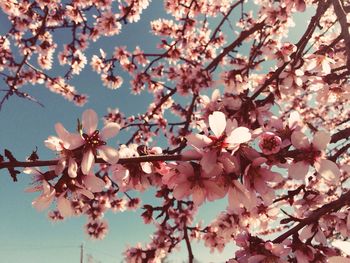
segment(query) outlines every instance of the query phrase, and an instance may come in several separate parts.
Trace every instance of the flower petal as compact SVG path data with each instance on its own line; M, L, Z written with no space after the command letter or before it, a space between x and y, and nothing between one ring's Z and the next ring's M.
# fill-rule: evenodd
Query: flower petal
M92 193L101 192L105 186L105 182L100 178L92 174L89 174L83 178L84 184L87 189L88 190L92 192Z
M239 144L247 142L251 139L251 134L248 128L244 127L239 127L235 129L231 132L231 133L224 141L232 145L237 144Z
M73 158L70 158L69 161L68 169L68 173L71 178L76 178L77 176L78 165L77 164Z
M102 159L111 164L115 164L118 162L119 158L119 151L116 149L106 145L105 145L98 147L99 155L100 155Z
M111 138L115 136L119 133L120 129L120 125L116 123L108 123L100 132L100 137L102 140L106 140Z
M49 195L53 192L51 191L55 191L55 188L52 188L50 184L45 180L43 180L42 185L43 195Z
M299 131L295 131L292 133L291 140L291 141L294 147L298 149L304 149L310 146L309 140L308 139L305 134Z
M238 127L238 123L236 119L230 120L232 119L228 119L227 121L225 130L226 134L230 134L232 131Z
M192 189L193 191L193 193L192 197L194 205L199 206L204 202L205 198L205 196L206 194L204 189L198 186L196 186Z
M194 174L194 170L192 165L188 162L184 162L180 163L180 164L176 166L176 169L181 173L179 174L183 174L187 176L188 177L193 175Z
M72 207L71 202L61 195L57 200L57 208L60 213L64 218L69 217L73 215L74 211Z
M244 185L237 181L233 181L233 187L229 187L228 193L229 209L231 209L236 212L240 208L241 204L249 211L256 205L256 199L254 199L253 195L248 193L249 192Z
M294 179L299 180L304 180L309 170L309 164L305 162L301 161L300 162L292 163L289 167L288 172L288 176Z
M331 138L330 134L328 132L324 131L318 131L314 136L313 141L313 143L312 141L314 147L319 150L323 150L326 149L328 143L330 142Z
M210 181L204 181L204 184L207 191L207 197L208 201L214 201L214 200L223 198L226 194L227 190L227 187L225 190L225 187L221 186L219 186L216 182Z
M140 165L144 173L149 174L153 173L152 172L152 164L149 162L141 162Z
M33 207L34 207L39 211L41 211L49 207L52 202L54 199L56 193L55 189L50 186L46 181L43 181L43 194L36 198L32 203Z
M350 256L350 242L348 241L336 240L335 239L332 243L333 246L337 248L343 252L347 255Z
M53 151L62 151L62 145L60 143L61 141L62 140L55 136L49 136L47 140L44 141L46 147Z
M339 256L331 256L333 257L329 257L327 261L329 263L350 263L350 259L348 258L343 257Z
M225 129L226 125L226 119L225 114L219 111L214 111L209 117L209 125L212 131L217 138L220 137Z
M186 196L188 196L190 188L190 187L189 183L185 182L177 185L176 185L173 191L173 195L177 200L181 200Z
M32 206L35 208L39 211L42 211L48 208L52 202L54 198L55 194L53 191L49 196L40 196L34 200L33 199Z
M203 154L203 157L200 162L201 165L203 170L206 171L207 174L211 173L212 170L216 167L217 157L217 153L213 150L214 151L210 151Z
M72 133L71 133L69 137L68 139L67 137L67 143L65 144L67 148L67 149L72 150L77 148L84 144L85 142L81 136L80 134Z
M210 138L205 135L199 134L191 134L187 136L186 137L186 138L189 144L196 148L200 149L206 147L204 146L208 146L212 141Z
M92 150L88 150L88 151L84 153L81 165L81 169L83 173L84 174L88 174L90 171L94 163L94 156Z
M93 133L97 128L98 121L98 117L95 111L91 109L90 109L83 111L82 120L82 125L84 129L87 133L89 135Z
M81 194L85 196L90 199L93 199L94 198L94 194L91 192L85 189L76 189L75 192L77 194Z
M57 134L61 140L65 141L69 138L70 134L64 127L61 123L56 123L55 126L55 130Z
M336 184L337 180L338 181L341 174L341 173L337 165L333 162L329 160L325 159L321 159L318 163L315 163L315 168L318 173L327 181Z
M57 164L54 169L55 174L58 175L62 174L66 166L66 162L67 163L65 159L59 159Z
M235 156L230 156L230 158L222 155L219 158L220 163L223 165L223 168L226 173L237 173L240 171L239 168L240 167L238 161Z

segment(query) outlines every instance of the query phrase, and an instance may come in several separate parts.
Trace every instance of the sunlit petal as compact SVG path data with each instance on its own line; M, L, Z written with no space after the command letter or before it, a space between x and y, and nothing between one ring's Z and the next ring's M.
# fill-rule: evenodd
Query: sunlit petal
M174 189L173 192L174 197L178 200L182 200L185 196L188 196L190 188L189 184L185 183L178 184Z
M64 127L61 123L56 123L55 126L55 130L60 139L64 141L68 139L66 138L69 138L70 134Z
M100 155L102 159L111 164L115 164L118 162L119 158L119 154L118 150L109 146L105 145L98 147L99 155Z
M327 260L328 263L350 263L350 258L347 258L339 256L332 256L334 257L329 257Z
M88 174L90 171L94 163L94 156L92 150L88 150L88 151L84 153L81 165L81 169L83 173L84 174Z
M291 141L294 147L298 149L304 149L308 147L309 147L310 144L308 139L305 134L299 131L295 131L292 133L291 140Z
M84 184L87 189L93 193L100 192L104 189L105 185L105 182L100 178L92 174L86 175L83 179Z
M97 129L98 121L98 117L95 111L91 109L90 109L83 111L82 120L82 125L87 134L91 134Z
M313 143L312 141L314 147L319 150L323 150L326 149L327 144L330 142L331 138L330 134L328 132L324 131L318 131L314 136L313 141Z
M212 131L216 137L220 137L225 129L226 125L226 118L224 113L218 111L214 111L209 117L209 125Z
M77 164L73 158L70 158L69 161L68 169L68 173L71 178L76 178L77 176L78 165Z
M61 195L57 200L57 208L61 215L66 218L67 217L69 217L73 215L74 211L72 207L71 202Z
M205 190L202 188L198 186L196 186L195 188L194 186L192 198L193 199L193 203L197 206L199 206L204 202L205 198Z
M187 136L186 137L186 138L189 144L199 149L209 145L212 141L208 136L200 134L191 134Z
M315 168L318 173L326 180L335 184L339 181L339 176L340 178L341 173L337 165L333 162L329 160L325 159L321 159L319 162L315 163Z
M350 242L348 241L336 240L335 239L332 243L333 246L339 249L347 255L350 256Z
M232 145L237 144L239 144L247 142L251 139L251 134L248 128L244 127L239 127L235 129L231 132L231 133L224 141Z
M102 140L106 140L116 136L119 133L120 129L120 125L116 123L108 123L100 132L100 137Z

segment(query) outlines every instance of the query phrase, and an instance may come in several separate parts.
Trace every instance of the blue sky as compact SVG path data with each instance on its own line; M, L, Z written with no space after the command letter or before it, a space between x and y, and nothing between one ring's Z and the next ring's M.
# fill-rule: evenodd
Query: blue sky
M110 213L106 216L111 230L103 241L90 241L84 233L83 227L86 222L86 217L72 218L60 223L54 224L47 219L46 213L39 213L31 206L31 202L38 195L23 192L30 182L30 178L23 174L18 177L19 181L15 184L3 169L0 176L0 263L17 263L21 262L32 263L56 263L65 262L70 263L79 262L80 254L80 244L84 243L85 253L104 263L114 263L121 262L122 258L121 254L127 244L134 245L138 242L146 243L153 230L152 226L144 225L142 220L139 216L140 212L130 212L114 214ZM28 86L25 90L45 104L45 109L28 101L13 97L6 103L0 112L0 150L10 149L17 159L24 160L37 145L39 156L43 159L50 159L55 157L44 145L43 141L50 135L55 135L54 126L57 121L61 122L70 130L75 130L76 120L80 116L84 109L92 108L102 117L109 107L113 108L118 107L127 115L143 112L151 101L151 95L130 96L127 76L121 72L126 81L119 90L110 90L102 86L99 75L92 73L88 64L81 74L70 82L76 87L79 92L90 94L89 103L83 108L77 107L59 96L52 93L42 86ZM104 39L92 44L87 53L88 58L97 53L100 46L110 55L116 45L125 45L132 51L137 44L147 51L154 51L157 38L150 36L149 21L164 14L162 5L157 1L153 1L150 7L143 13L140 23L125 25L122 34L117 37ZM194 253L201 262L218 262L228 258L233 248L229 247L223 255L212 255L201 245L194 245ZM204 223L209 223L226 205L226 200L222 200L216 203L206 204L200 211L200 216L204 219ZM176 262L180 262L187 257L184 249L171 257ZM69 36L61 31L54 37L60 46ZM0 12L0 32L4 33L7 23L5 15ZM152 202L152 192L142 195L143 203ZM49 72L54 75L62 72L62 68L58 67ZM298 35L300 29L296 28L293 34ZM124 142L121 136L118 142Z

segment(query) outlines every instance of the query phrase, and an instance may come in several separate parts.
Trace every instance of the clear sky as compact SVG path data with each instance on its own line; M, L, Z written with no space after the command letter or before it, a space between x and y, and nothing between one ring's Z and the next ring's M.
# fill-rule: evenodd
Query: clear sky
M110 213L106 216L111 230L103 241L90 241L84 233L83 227L86 222L86 217L71 218L59 223L52 223L47 218L47 214L37 212L31 205L32 200L38 195L23 192L30 182L29 176L21 174L18 178L20 182L14 183L3 169L0 173L0 263L59 263L63 262L70 263L80 262L80 245L84 242L84 256L91 254L97 262L108 263L115 263L123 261L121 254L127 244L135 245L139 241L143 243L147 242L153 230L152 226L144 225L139 212L129 212L114 214ZM17 159L24 160L37 145L40 159L51 159L55 156L45 147L43 141L50 135L55 135L54 124L59 121L70 130L75 130L76 120L86 108L92 108L102 117L109 107L113 108L117 107L128 115L143 112L151 101L151 96L144 94L140 96L130 96L127 76L121 72L126 81L119 90L110 90L102 86L99 76L87 65L82 73L70 82L76 87L79 92L89 94L89 103L83 108L77 107L57 95L50 92L43 86L28 86L25 90L45 104L45 109L28 101L13 97L6 103L0 112L0 151L10 149ZM137 45L148 52L154 50L157 38L152 38L149 33L150 29L149 21L161 15L165 16L161 1L153 1L150 7L144 11L141 19L138 23L126 25L119 36L92 43L87 53L88 60L101 47L110 55L116 45L126 45L130 51ZM194 253L201 262L220 262L232 255L232 246L223 255L211 254L201 245L194 245ZM223 200L218 202L205 205L200 211L200 216L204 219L204 223L209 223L225 206L227 201ZM7 19L0 10L0 33L4 33L8 24ZM170 258L175 262L180 262L186 258L186 249L181 251ZM54 38L61 45L70 36L63 32L59 32ZM147 193L142 196L143 203L152 202L152 193ZM62 71L61 67L53 69L50 74L55 75ZM118 141L123 143L123 135Z

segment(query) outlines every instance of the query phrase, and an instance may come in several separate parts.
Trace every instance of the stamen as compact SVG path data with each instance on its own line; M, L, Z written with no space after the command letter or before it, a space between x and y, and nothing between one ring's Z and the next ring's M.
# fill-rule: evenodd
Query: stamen
M84 133L83 135L82 135L85 141L85 146L94 149L97 147L104 145L106 145L106 142L100 139L99 135L99 131L97 130L96 129L90 136Z

